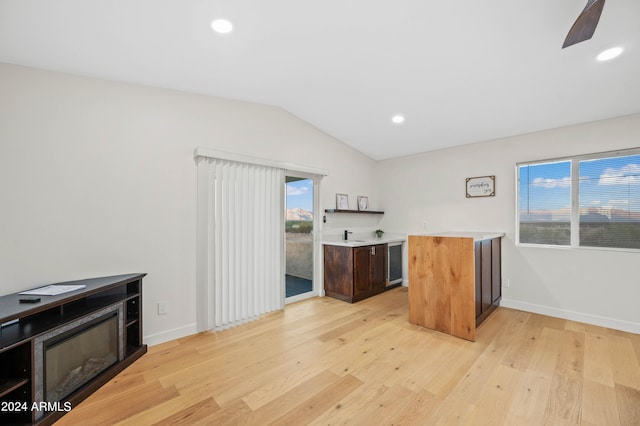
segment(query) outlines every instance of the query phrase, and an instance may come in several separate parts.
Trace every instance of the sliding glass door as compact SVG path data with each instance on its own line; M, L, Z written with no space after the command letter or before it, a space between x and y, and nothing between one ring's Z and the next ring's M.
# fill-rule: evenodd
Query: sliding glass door
M316 200L317 178L302 174L295 174L288 173L285 179L286 183L285 228L285 278L286 304L317 295L314 284L315 270L315 229L317 221Z

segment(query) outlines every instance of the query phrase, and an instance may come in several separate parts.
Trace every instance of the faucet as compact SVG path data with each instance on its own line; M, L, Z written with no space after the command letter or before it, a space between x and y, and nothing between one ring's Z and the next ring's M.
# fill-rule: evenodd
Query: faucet
M344 232L344 240L347 241L348 239L348 234L352 234L354 232L346 230Z

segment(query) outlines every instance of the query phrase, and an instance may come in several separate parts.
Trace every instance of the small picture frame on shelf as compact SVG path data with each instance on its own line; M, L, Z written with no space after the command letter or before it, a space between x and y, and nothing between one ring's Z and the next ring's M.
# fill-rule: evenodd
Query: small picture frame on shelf
M344 194L336 194L336 209L339 210L346 210L349 208L348 195Z
M369 210L369 206L368 197L364 196L358 196L357 198L358 206L358 210L361 211L367 211Z

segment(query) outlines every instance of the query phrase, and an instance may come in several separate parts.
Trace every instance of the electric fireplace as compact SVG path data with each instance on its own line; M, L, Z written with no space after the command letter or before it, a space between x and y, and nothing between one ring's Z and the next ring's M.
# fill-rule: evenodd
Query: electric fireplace
M54 402L61 401L96 377L101 373L124 358L124 325L122 303L102 309L80 318L35 339L35 348L34 364L35 374L34 381L36 401ZM36 420L45 413L36 413Z
M16 424L49 426L146 353L148 347L143 343L142 284L143 272L113 276L92 278L50 285L74 289L57 294L40 296L36 303L23 303L24 295L17 293L0 296L0 402L5 409L0 410L0 424Z

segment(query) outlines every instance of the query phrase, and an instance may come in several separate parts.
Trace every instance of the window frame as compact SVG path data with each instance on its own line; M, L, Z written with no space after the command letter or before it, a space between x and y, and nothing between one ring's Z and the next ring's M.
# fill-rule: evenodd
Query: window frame
M583 250L612 251L617 251L639 253L640 249L631 248L615 247L580 246L580 192L579 165L581 161L603 159L615 157L631 156L640 155L640 147L569 156L518 162L515 166L515 190L516 194L515 201L515 246L521 247L550 248L564 250L570 250L574 249ZM559 162L565 162L570 161L570 169L571 189L570 242L568 245L525 243L520 242L520 167L523 166ZM573 178L578 175L578 179Z

